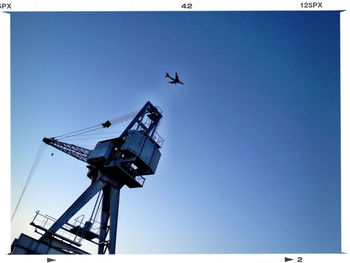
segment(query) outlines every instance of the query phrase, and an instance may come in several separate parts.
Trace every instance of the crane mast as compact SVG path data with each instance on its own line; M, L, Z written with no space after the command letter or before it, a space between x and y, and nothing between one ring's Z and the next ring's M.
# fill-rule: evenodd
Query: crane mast
M119 137L101 141L97 143L94 149L90 150L76 145L62 142L54 138L44 138L43 141L47 144L75 158L88 164L88 176L91 180L91 184L62 215L47 228L37 225L33 220L31 224L43 232L39 240L28 241L28 237L23 234L12 243L12 253L27 254L40 253L38 246L47 246L47 251L54 249L63 253L83 254L84 250L78 249L79 243L64 237L57 232L63 230L72 233L97 245L99 254L109 253L115 254L120 189L125 185L131 188L143 187L146 175L150 175L155 173L161 155L160 149L164 140L156 133L162 114L161 110L153 105L148 101L138 113ZM100 226L98 232L92 231L93 222L87 220L83 225L75 226L71 225L68 221L100 191L102 190ZM103 126L107 128L110 124L108 120Z

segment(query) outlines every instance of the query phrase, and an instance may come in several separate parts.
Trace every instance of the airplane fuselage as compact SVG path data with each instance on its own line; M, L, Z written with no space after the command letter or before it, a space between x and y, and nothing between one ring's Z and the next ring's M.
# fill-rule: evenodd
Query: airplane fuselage
M167 83L176 84L178 83L183 85L184 83L180 81L178 75L176 71L175 78L172 78L167 72L165 76L166 77L172 80L173 81L170 81Z

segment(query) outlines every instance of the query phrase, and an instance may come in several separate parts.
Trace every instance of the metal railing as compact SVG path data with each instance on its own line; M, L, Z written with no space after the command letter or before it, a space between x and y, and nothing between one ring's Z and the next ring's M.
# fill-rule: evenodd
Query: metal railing
M156 142L161 148L164 142L164 140L157 132L156 130L151 138L155 142ZM152 121L151 119L146 116L142 122L147 128L151 125ZM131 129L133 130L144 131L142 132L146 133L143 127L142 127L137 123L135 123L133 127Z
M81 245L82 241L83 228L84 224L83 221L85 217L84 215L81 215L73 220L74 223L67 223L62 226L54 235L69 242L71 242L77 245ZM52 225L58 220L46 214L41 214L39 210L37 210L35 215L31 223L34 227L39 229L45 232L47 232ZM95 233L95 234L99 235L100 229L100 222L94 221L90 231ZM80 227L80 231L73 233L69 231L78 226ZM35 231L39 233L41 232Z
M164 142L164 139L156 132L155 132L152 139L153 139L161 148Z

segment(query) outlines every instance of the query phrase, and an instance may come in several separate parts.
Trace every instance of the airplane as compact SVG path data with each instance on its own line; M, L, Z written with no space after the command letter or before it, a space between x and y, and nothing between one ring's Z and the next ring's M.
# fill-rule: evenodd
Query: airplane
M167 83L176 84L178 83L183 85L184 83L179 80L177 72L176 71L175 79L168 75L170 74L166 73L165 77L167 77L171 79L173 81L170 81Z

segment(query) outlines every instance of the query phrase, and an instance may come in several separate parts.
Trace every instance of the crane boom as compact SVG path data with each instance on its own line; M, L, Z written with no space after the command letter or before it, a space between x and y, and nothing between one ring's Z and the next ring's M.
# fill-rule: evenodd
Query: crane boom
M76 145L63 142L57 140L53 138L43 138L43 142L58 149L58 150L62 151L75 158L84 162L87 162L87 157L90 152L90 150Z

